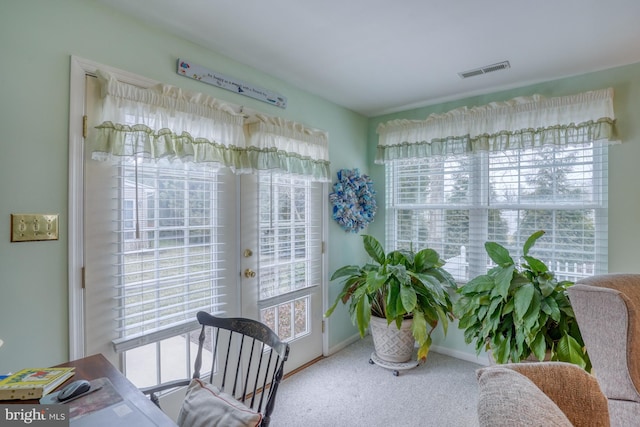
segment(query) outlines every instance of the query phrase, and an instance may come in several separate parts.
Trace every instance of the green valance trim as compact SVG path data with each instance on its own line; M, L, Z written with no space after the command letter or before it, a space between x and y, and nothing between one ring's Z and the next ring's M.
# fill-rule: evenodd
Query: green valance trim
M135 157L155 161L162 159L192 162L196 164L218 167L228 167L236 173L250 173L260 170L269 170L308 176L317 181L330 182L330 162L325 160L317 160L273 148L260 148L252 146L245 148L217 143L203 138L193 138L187 131L178 135L167 129L154 130L145 125L129 125L117 124L107 121L97 126L90 141L92 158L96 160L119 160L124 157Z
M602 118L596 121L590 121L578 124L561 125L535 129L524 129L513 131L503 131L493 134L483 134L472 137L468 135L433 139L429 141L407 142L391 145L378 145L377 150L376 163L380 164L399 159L422 158L434 156L464 155L480 152L492 152L528 149L550 145L560 146L586 144L591 142L602 141L613 143L617 141L615 125L615 120L610 118Z

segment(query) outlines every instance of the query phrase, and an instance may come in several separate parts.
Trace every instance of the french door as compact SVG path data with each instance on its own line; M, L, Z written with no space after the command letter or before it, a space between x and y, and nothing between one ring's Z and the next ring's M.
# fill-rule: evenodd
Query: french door
M289 341L291 348L289 360L285 366L288 372L322 355L323 216L324 185L303 178L266 172L261 172L255 175L246 175L241 177L241 300L243 316L258 319L270 326L283 340Z
M324 269L323 239L326 210L326 187L303 178L262 172L254 175L236 176L226 169L207 175L195 170L173 171L170 179L166 178L167 171L156 165L117 167L111 163L92 160L85 151L83 166L83 225L82 234L84 277L83 311L84 354L102 353L140 387L190 376L195 354L197 332L189 322L146 333L134 333L130 339L122 340L118 335L131 324L146 324L148 313L124 314L122 303L128 301L134 311L150 304L143 298L126 294L128 289L144 289L140 294L149 294L148 286L163 282L170 284L166 288L176 293L175 297L158 288L153 304L166 303L167 307L185 306L184 299L211 301L211 311L226 316L242 316L264 321L292 346L286 369L290 371L322 355L323 349L322 324ZM99 107L99 88L94 78L87 76L85 109L88 127L96 126ZM183 284L200 276L202 269L210 269L205 289ZM169 311L157 308L155 321L159 326L165 318L175 316ZM208 210L206 220L199 214Z

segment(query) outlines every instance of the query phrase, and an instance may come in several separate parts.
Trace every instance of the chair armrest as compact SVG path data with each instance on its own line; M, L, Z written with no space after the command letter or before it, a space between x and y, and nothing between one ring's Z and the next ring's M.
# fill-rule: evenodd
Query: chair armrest
M150 400L159 407L160 407L159 401L156 393L166 390L190 385L191 379L182 379L168 382L153 386L142 388L139 390L144 394L150 396Z
M577 365L563 362L535 362L531 363L518 363L502 365L520 373L528 378L562 410L574 426L609 426L610 422L608 410L608 402L606 397L602 392L596 378Z

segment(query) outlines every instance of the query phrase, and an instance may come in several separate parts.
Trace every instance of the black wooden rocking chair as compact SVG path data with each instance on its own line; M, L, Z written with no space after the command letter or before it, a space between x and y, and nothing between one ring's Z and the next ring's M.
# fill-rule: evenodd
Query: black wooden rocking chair
M142 389L156 405L160 406L156 393L166 390L189 385L178 419L178 424L186 426L199 425L222 425L229 426L236 423L240 425L268 426L273 409L278 388L283 376L284 364L288 357L289 345L283 342L269 327L255 320L242 318L219 318L202 311L197 313L197 320L202 325L192 379L177 380ZM205 345L212 354L211 372L206 381L199 378L203 361L203 349ZM219 373L216 384L212 386L214 375Z

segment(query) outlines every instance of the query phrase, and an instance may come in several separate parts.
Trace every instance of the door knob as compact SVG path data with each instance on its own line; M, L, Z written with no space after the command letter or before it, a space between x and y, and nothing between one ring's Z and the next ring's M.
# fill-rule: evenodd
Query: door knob
M252 270L248 268L244 270L244 276L247 278L254 278L256 274L255 271Z

